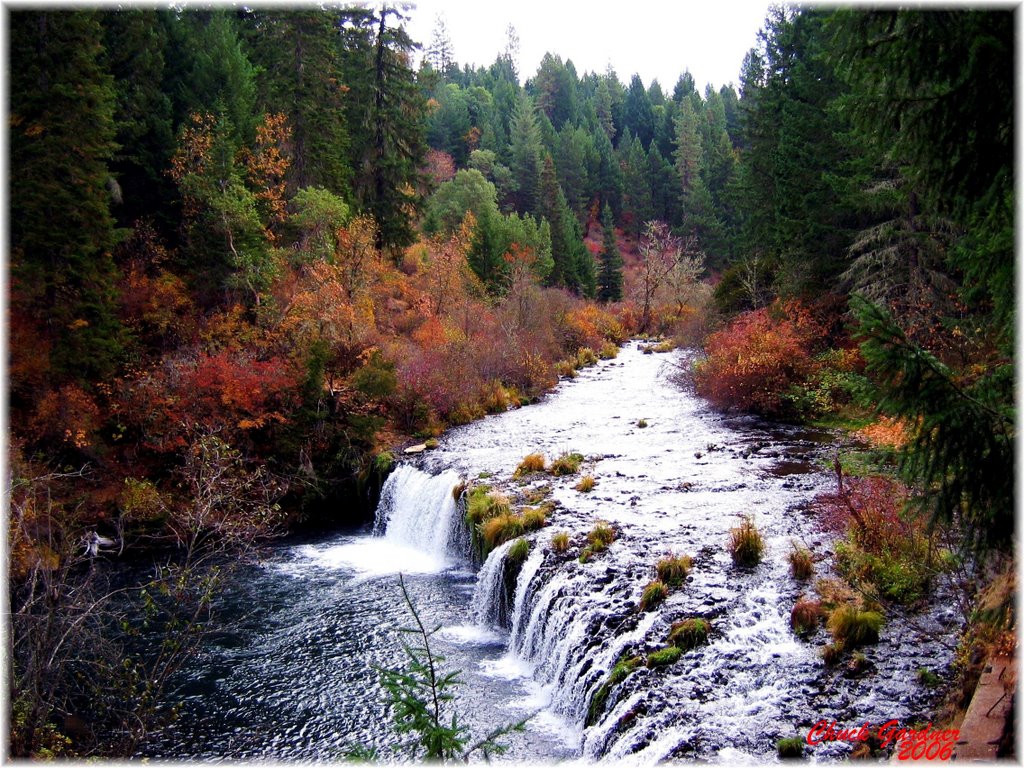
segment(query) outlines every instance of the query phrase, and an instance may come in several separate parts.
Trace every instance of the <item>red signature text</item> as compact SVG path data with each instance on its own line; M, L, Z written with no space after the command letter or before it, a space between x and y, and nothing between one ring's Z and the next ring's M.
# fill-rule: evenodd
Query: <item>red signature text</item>
M836 721L820 720L809 731L806 737L807 744L813 746L824 742L843 741L854 743L867 742L872 736L876 737L882 750L895 744L897 758L901 760L949 760L960 733L958 729L934 729L931 723L920 729L901 727L898 720L891 720L882 725L875 732L870 722L856 727L842 727Z

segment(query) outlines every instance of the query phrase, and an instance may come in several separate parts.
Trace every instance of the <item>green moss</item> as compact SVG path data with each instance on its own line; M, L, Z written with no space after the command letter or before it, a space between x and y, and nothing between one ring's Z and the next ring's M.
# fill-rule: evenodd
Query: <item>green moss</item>
M389 451L382 451L374 456L374 467L377 472L381 473L385 473L391 470L395 463L395 457L393 453Z
M506 558L508 562L517 566L522 564L528 556L530 549L530 543L528 539L524 538L520 538L512 544L507 553Z
M708 638L710 627L709 622L700 618L690 618L672 623L667 641L682 652L690 650L708 642Z
M586 722L587 726L593 725L604 711L608 696L611 690L620 683L633 671L643 663L643 658L636 656L626 656L624 653L613 667L607 679L595 692L589 704Z
M787 738L779 739L777 743L777 753L780 758L785 759L794 759L803 757L804 749L804 739L800 737L789 737Z
M639 605L640 611L648 611L661 604L665 600L668 595L668 588L663 582L656 580L646 585L642 593Z
M647 658L647 666L650 668L657 668L667 666L676 662L681 656L683 652L680 648L673 646L669 646L650 653Z

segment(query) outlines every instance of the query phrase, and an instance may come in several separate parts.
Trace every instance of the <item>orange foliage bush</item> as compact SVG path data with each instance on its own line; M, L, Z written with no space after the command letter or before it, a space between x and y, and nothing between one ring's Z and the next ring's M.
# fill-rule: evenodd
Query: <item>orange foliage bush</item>
M694 378L698 393L707 398L719 408L735 408L768 416L784 415L788 408L784 394L794 386L804 383L815 367L810 353L820 331L807 310L796 302L776 303L772 306L741 314L726 327L710 336L706 345L707 358L697 365Z
M910 430L905 420L895 417L880 416L877 421L853 433L865 440L874 447L901 448L910 440Z
M46 439L79 449L86 449L93 443L101 422L101 411L94 399L77 384L67 384L56 390L50 390L40 399L30 424L37 437Z

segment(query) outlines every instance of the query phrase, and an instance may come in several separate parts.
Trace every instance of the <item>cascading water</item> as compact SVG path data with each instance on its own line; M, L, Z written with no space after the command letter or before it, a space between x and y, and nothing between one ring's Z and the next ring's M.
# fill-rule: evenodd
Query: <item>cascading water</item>
M703 402L662 379L679 355L644 355L633 342L616 359L585 370L539 404L487 418L445 434L439 447L394 470L383 488L373 534L350 532L308 543L289 543L236 580L227 610L239 616L239 628L212 643L182 681L182 715L141 754L152 757L334 760L351 741L385 748L395 742L375 666L393 668L403 660L398 630L410 622L394 576L400 571L423 620L443 628L433 637L449 671L460 670L466 683L458 692L460 718L476 736L534 712L524 734L509 734L510 757L526 761L606 757L644 764L680 757L711 759L775 758L775 739L803 734L821 718L851 725L925 716L937 697L916 679L920 667L942 674L953 652L935 641L953 634L956 612L939 608L913 613L890 609L880 643L864 650L876 671L863 677L822 663L817 649L827 641L823 629L811 644L796 639L788 624L790 607L811 586L792 580L786 556L795 541L824 556L833 542L800 507L834 480L814 467L823 447L807 433L711 412ZM485 475L519 506L528 494L551 501L547 527L529 534L530 553L519 566L507 563L511 542L498 546L474 574L468 532L452 490L464 479ZM662 668L641 663L612 686L610 672L623 657L645 660L665 645L672 623L684 617L703 617L711 626L709 641ZM511 477L521 457L538 451L550 460L571 449L581 452L597 485L587 494L574 489L579 477ZM652 611L637 607L659 557L686 554L694 559L688 580ZM766 541L766 558L751 570L733 566L725 545L741 515L752 516ZM579 559L596 520L607 520L619 534L606 550ZM815 758L842 756L848 743L817 746ZM563 553L550 545L555 532L567 533L571 544Z
M457 512L457 502L452 492L460 481L459 475L450 469L435 475L427 474L410 465L404 464L396 468L387 479L382 489L374 526L374 534L385 538L387 542L425 555L438 564L450 564L465 556L466 532Z

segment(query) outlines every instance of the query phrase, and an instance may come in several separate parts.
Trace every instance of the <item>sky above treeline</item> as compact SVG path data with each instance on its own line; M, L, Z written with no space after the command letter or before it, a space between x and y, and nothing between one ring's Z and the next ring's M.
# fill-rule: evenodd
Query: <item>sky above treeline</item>
M635 72L648 87L655 77L669 94L679 76L688 69L701 93L709 82L716 89L731 82L737 85L744 56L755 45L770 4L767 0L663 0L613 3L606 0L513 0L509 2L482 2L478 0L416 0L406 29L425 49L430 46L439 14L445 20L454 55L460 67L466 64L488 66L506 49L508 24L515 26L520 45L518 66L521 80L534 75L546 51L572 61L580 77L587 71L604 73L610 64L625 85Z

